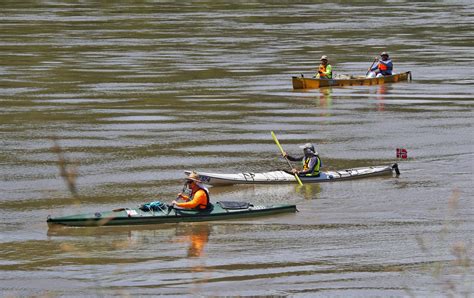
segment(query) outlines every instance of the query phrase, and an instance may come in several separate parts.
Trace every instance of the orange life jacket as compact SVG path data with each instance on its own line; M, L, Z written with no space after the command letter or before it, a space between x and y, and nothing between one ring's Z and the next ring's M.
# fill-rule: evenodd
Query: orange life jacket
M206 188L202 188L198 186L195 190L191 195L191 197L182 197L187 201L183 203L177 203L176 205L179 207L189 209L199 209L201 210L206 209L210 207L210 197L207 189Z
M326 74L326 66L322 65L320 65L319 68L318 73L321 72L320 74L320 78L324 78L326 77L325 72Z

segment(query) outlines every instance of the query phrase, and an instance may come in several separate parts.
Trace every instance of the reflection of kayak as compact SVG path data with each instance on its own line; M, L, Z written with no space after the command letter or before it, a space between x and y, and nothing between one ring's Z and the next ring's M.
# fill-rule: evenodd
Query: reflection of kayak
M411 73L410 71L402 73L376 78L368 78L364 76L341 76L340 78L328 79L323 79L309 78L293 76L292 79L293 89L313 89L322 87L339 86L350 86L373 85L378 85L388 83L411 80Z
M200 180L207 184L212 185L246 184L273 184L296 183L296 180L294 175L284 171L277 171L254 173L222 174L214 173L198 172ZM392 164L394 165L382 166L378 166L355 168L332 171L321 172L318 177L310 177L300 176L301 181L304 183L314 183L331 182L347 180L372 176L385 175L391 174L394 170L398 176L399 175L398 164ZM190 171L185 171L185 174L189 175Z
M209 221L246 218L255 217L287 212L296 212L296 205L290 205L279 204L271 205L254 205L244 202L218 202L209 210L202 211L194 210L186 210L174 208L164 205L162 208L148 211L144 211L139 208L130 209L126 208L121 208L110 211L59 217L52 217L48 216L47 222L49 226L59 225L74 226L92 226L115 225L140 225L169 223Z

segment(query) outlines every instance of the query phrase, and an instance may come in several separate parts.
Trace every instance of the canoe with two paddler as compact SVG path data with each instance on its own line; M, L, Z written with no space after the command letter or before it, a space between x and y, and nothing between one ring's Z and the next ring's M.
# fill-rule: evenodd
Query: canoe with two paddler
M412 79L411 72L407 70L407 72L395 74L388 76L384 76L376 78L368 78L365 76L352 76L342 75L333 79L324 79L310 78L294 76L292 78L293 89L313 89L323 87L331 87L335 86L339 87L348 86L380 85L381 84L398 82L410 80Z
M296 205L281 204L265 205L251 204L247 202L223 201L214 204L207 210L189 210L173 207L160 202L152 202L162 204L154 204L152 208L143 208L143 206L136 208L119 208L111 211L56 217L48 216L47 220L48 226L53 227L58 225L82 227L93 226L141 225L151 225L171 223L213 221L222 220L241 219L272 215L280 213L297 212Z
M263 172L257 173L251 172L232 174L225 174L201 172L197 172L201 181L206 184L216 186L220 185L243 184L279 184L296 183L296 179L293 174L282 170L277 171ZM299 176L303 184L308 183L317 183L343 181L348 180L357 179L375 176L388 175L392 175L394 171L397 176L400 174L398 166L395 162L395 164L383 166L375 166L354 168L332 171L327 171L321 172L319 176ZM185 175L189 175L192 171L185 171Z

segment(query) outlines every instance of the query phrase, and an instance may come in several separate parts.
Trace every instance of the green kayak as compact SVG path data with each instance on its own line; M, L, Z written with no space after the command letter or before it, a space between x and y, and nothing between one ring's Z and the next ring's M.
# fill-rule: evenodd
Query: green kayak
M268 205L254 205L244 202L222 201L212 205L208 210L191 210L179 209L160 202L152 202L133 209L125 208L121 208L111 211L101 212L97 212L93 214L82 214L59 217L54 217L48 216L47 221L49 226L59 225L74 226L91 226L134 225L162 224L166 223L193 222L236 219L270 215L287 212L297 212L296 205L286 205L282 204Z

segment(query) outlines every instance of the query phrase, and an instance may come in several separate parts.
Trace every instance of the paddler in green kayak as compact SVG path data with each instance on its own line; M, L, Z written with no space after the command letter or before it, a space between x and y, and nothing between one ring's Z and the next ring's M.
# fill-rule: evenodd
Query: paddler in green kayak
M300 157L295 157L291 156L284 152L283 156L291 161L302 161L303 169L300 171L296 169L292 169L291 173L301 176L309 176L316 177L320 175L320 168L322 164L321 160L317 152L314 147L312 143L307 143L299 147L303 149L304 156Z
M189 176L185 178L185 185L184 189L190 190L190 196L179 192L177 199L172 201L172 205L176 207L184 209L203 210L209 209L211 207L210 200L209 192L207 188L203 186L202 182L199 178L199 174L192 172ZM178 202L179 199L183 200L185 202Z

